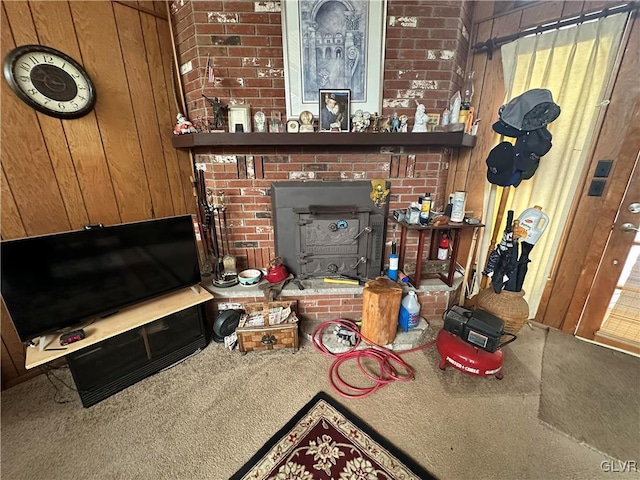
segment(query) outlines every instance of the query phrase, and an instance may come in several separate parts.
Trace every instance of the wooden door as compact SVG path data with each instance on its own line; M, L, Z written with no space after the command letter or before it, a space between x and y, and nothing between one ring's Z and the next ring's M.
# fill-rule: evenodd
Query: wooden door
M636 154L634 170L622 199L615 221L611 226L610 235L587 301L576 331L576 335L585 338L640 354L640 233L638 229L640 222L640 176L638 162L640 152Z

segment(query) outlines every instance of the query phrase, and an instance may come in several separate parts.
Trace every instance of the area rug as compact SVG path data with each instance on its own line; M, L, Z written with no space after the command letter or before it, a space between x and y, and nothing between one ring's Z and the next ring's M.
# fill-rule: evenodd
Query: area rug
M345 408L338 404L322 391L308 403L278 432L233 476L231 480L249 479L300 480L332 479L339 480L368 480L385 479L392 480L431 479L435 478L388 442Z
M572 335L550 328L544 350L539 418L555 428L584 443L621 461L640 461L640 358L580 340Z

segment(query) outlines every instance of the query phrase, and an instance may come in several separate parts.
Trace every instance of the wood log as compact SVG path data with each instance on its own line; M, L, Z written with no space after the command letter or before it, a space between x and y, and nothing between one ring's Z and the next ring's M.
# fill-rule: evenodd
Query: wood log
M363 309L362 326L361 331L363 336L380 346L388 345L394 341L397 332L398 318L400 308L402 293L402 287L386 277L379 277L374 280L367 282L363 290Z

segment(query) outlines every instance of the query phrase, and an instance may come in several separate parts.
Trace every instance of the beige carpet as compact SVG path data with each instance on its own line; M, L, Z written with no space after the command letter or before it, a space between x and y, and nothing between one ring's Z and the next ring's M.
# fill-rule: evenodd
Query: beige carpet
M640 358L582 341L568 334L550 329L545 346L543 360L543 378L541 391L540 418L554 427L622 461L636 461L640 470Z
M43 375L2 393L1 457L2 479L28 479L226 479L241 466L318 391L325 390L439 479L604 479L613 477L601 469L601 463L609 458L538 420L539 384L546 330L525 328L505 359L525 366L536 383L525 391L519 387L511 391L508 386L517 379L507 374L504 379L465 377L466 388L449 393L440 375L450 375L453 380L464 373L434 369L432 351L406 355L407 360L416 370L416 381L391 385L363 400L346 400L333 394L326 377L330 360L307 345L295 355L287 351L241 354L213 343L199 354L169 370L161 372L86 410L74 392L66 391L59 396L72 401L62 405L54 403L54 390ZM617 474L615 479L638 478L632 475ZM70 382L67 371L58 373Z

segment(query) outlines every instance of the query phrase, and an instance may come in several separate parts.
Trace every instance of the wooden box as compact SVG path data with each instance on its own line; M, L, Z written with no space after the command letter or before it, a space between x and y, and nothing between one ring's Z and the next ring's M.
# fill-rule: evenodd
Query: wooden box
M277 301L261 303L250 303L244 304L245 315L243 315L236 330L240 352L270 350L285 348L293 348L296 352L299 347L297 310L297 301ZM281 308L291 308L291 313L284 322L274 324L269 321L269 313ZM261 312L265 321L263 325L249 325L250 316Z

